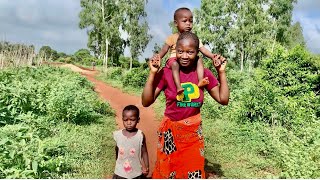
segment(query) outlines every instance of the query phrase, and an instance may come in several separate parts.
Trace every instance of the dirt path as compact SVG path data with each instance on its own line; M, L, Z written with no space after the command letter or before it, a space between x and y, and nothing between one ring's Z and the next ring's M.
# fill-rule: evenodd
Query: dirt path
M155 164L156 156L156 145L157 140L156 131L160 121L156 121L154 109L150 107L148 108L143 107L141 103L141 98L136 96L131 95L124 93L120 90L112 87L99 80L95 79L96 71L92 71L88 69L82 68L82 69L76 66L69 64L65 64L60 66L70 68L74 71L79 72L86 77L89 81L93 82L95 87L95 91L100 95L100 97L109 102L111 106L116 112L116 121L118 128L123 128L122 119L121 120L122 115L122 111L125 106L131 104L136 105L140 110L140 117L141 119L139 125L138 123L138 128L142 130L145 133L147 141L147 145L149 157L150 171L149 176L150 176ZM105 178L111 178L110 175L105 175Z

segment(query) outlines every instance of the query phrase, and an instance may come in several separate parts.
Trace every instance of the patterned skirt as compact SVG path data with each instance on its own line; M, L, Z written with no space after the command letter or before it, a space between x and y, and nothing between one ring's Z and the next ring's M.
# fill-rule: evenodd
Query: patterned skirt
M178 121L171 121L168 117L164 117L162 121L158 130L158 136L159 138L157 152L157 159L154 171L153 172L152 178L157 179L186 179L205 178L204 165L205 160L204 157L204 140L202 134L202 127L201 118L200 114Z

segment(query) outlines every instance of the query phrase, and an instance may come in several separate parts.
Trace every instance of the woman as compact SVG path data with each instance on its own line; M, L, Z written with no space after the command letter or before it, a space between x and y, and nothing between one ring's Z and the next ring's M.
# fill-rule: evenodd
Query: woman
M184 96L182 100L178 101L179 97L177 97L176 88L172 75L171 69L165 68L159 71L156 67L160 67L159 61L149 61L150 73L142 94L142 103L145 108L154 103L161 91L164 91L166 99L166 107L163 120L160 125L158 132L159 140L158 144L156 165L153 174L153 178L159 179L164 178L205 178L204 165L204 140L202 134L200 111L203 101L204 95L203 90L206 89L214 100L223 105L227 105L229 100L229 90L226 79L225 68L227 63L224 57L216 56L222 62L220 66L216 67L219 77L219 82L208 69L204 70L204 77L208 78L209 84L202 88L197 87L198 79L196 69L199 47L199 40L196 35L191 32L185 32L180 34L176 46L176 54L177 60L180 66L180 74L181 84L184 90Z

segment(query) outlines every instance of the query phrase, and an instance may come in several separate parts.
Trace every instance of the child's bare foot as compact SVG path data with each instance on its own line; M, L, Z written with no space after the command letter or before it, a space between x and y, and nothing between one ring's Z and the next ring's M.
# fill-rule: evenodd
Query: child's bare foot
M176 98L178 101L182 101L184 98L184 92L183 94L184 90L183 88L178 88L177 90L177 94Z
M207 77L203 78L203 79L199 81L198 86L199 87L203 87L209 84L209 80L208 77Z

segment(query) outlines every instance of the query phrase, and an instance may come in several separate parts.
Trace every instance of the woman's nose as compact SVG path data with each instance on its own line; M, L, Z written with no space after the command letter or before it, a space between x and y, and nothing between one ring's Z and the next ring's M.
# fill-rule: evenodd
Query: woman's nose
M183 53L182 56L183 60L184 59L188 58L187 53Z

